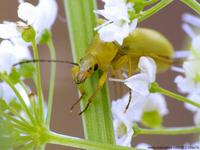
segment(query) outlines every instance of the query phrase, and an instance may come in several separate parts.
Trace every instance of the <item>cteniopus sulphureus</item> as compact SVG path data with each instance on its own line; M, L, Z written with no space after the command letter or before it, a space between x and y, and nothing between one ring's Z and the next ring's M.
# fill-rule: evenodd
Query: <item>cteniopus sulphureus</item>
M98 34L95 36L84 57L80 60L79 65L72 68L72 77L76 84L81 84L87 79L91 77L94 72L99 69L103 72L100 78L95 91L90 97L87 104L84 109L80 113L80 114L84 112L88 107L97 93L101 89L105 82L107 78L108 72L111 68L113 75L117 71L123 70L127 70L128 76L130 76L137 71L137 66L140 56L148 56L154 59L157 65L158 72L162 72L167 70L171 65L173 63L173 59L174 51L172 46L168 39L158 32L154 30L145 28L138 28L130 33L128 37L124 39L123 43L124 44L120 45L115 42L104 42L100 40Z

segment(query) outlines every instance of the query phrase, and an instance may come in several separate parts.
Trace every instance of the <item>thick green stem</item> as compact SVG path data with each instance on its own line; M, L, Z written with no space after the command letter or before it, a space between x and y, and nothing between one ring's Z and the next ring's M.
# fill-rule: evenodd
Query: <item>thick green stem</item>
M54 88L55 84L56 72L56 63L52 62L51 65L50 81L49 87L48 98L48 111L47 113L46 124L49 129L50 124L52 109L53 102ZM56 60L56 55L55 48L53 43L51 34L50 33L50 37L47 43L48 46L50 51L50 56L51 60Z
M108 144L96 142L86 140L69 136L67 136L59 134L52 132L47 136L49 136L49 140L48 143L54 144L58 144L60 145L73 147L78 148L84 149L101 150L135 150L135 148L132 148L119 146Z
M39 111L40 113L39 112L42 121L44 120L44 116L43 103L43 95L41 83L40 67L40 63L38 63L40 62L36 63L36 83L37 91L39 106ZM35 39L32 41L32 45L34 58L35 59L39 60L39 56L37 46Z
M200 3L195 0L180 0L187 5L199 14L200 14Z
M188 103L196 107L200 108L200 103L198 103L182 96L167 90L160 87L159 86L157 83L152 83L150 90L152 93L157 92L170 97L174 98L174 99L179 101Z
M148 129L140 128L136 128L136 135L171 135L186 134L196 134L200 133L200 127L179 127L181 128L177 127L178 128L173 127L175 128L169 128L153 129Z
M138 17L139 21L140 22L141 22L146 19L150 17L154 14L156 13L168 5L174 1L172 0L161 0L160 2L151 8L143 12L141 16Z
M96 19L95 15L92 11L96 8L96 4L94 0L64 0L65 8L68 21L68 25L70 36L73 55L75 62L79 62L80 59L84 56L89 44L94 36L94 28L96 23ZM84 127L84 131L86 138L90 140L95 141L115 144L114 135L112 121L112 117L110 108L110 103L109 99L107 82L95 98L94 98L92 103L85 113L83 113L82 118ZM101 74L99 72L94 74L91 78L84 83L83 88L85 90L86 94L81 103L81 108L85 107L88 101L88 97L92 95L96 88ZM79 98L77 97L75 100Z

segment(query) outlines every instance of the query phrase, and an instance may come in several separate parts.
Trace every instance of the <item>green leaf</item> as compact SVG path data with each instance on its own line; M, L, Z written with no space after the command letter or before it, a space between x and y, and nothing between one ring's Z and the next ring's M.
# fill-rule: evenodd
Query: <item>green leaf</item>
M32 78L34 76L35 72L36 68L35 70L35 65L32 63L23 63L25 64L21 64L19 70L20 75L24 77L25 78Z
M161 126L163 119L161 115L160 115L158 111L151 111L149 112L144 112L142 116L142 124L148 127L152 128L156 128L161 127Z
M10 74L9 73L9 78L13 83L14 84L18 83L20 80L21 75L20 74L17 70L16 68L12 68L12 70Z

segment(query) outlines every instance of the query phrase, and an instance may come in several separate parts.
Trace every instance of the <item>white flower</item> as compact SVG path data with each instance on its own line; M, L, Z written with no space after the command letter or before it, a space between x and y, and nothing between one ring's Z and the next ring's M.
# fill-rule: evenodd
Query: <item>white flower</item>
M194 92L189 94L187 97L189 99L195 102L200 103L200 93L197 93L195 90ZM199 108L192 105L188 103L185 103L184 105L186 109L187 109L193 112L197 112L199 109Z
M196 36L196 37L192 39L192 50L186 61L183 63L183 67L182 69L184 76L184 77L180 75L175 78L175 83L176 83L178 87L181 92L190 94L195 92L200 93L200 58L199 59L200 55L200 36Z
M133 132L132 128L134 123L139 122L140 122L142 118L142 114L145 112L152 111L156 111L162 116L166 115L168 112L167 105L163 96L159 94L155 93L154 94L150 94L147 96L142 96L135 93L131 95L135 101L131 101L131 103L127 111L125 112L124 112L129 99L129 94L127 94L121 98L115 101L112 101L112 107L113 121L115 134L116 142L118 145L127 146L131 146L131 140L134 133Z
M45 29L51 29L51 27L55 21L57 14L57 5L56 0L39 0L39 2L37 6L35 6L29 3L25 2L20 4L18 8L18 17L27 22L29 24L27 25L32 25L35 30L36 30L39 35L41 35Z
M4 72L5 71L9 74L10 74L13 64L14 64L24 59L31 59L31 56L29 51L26 47L18 45L15 45L11 43L11 42L7 40L3 40L0 44L0 72Z
M37 6L33 6L32 4L25 2L21 0L18 9L18 17L28 24L25 24L25 23L21 26L25 26L29 25L33 26L33 27L37 33L37 40L39 40L41 36L45 29L50 29L56 18L57 12L57 4L55 0L40 0ZM8 39L12 41L14 43L20 45L22 44L28 46L26 45L30 45L23 41L22 37L21 39L21 34L19 30L18 23L4 21L3 24L0 24L0 38L4 39ZM20 27L21 25L23 23L20 23Z
M112 102L112 106L113 122L115 134L116 143L119 145L126 146L131 146L131 142L133 134L133 130L132 129L133 123L131 115L129 109L125 114L124 111L128 101L128 94L126 95L120 99Z
M99 35L101 40L107 42L117 41L121 46L125 37L126 38L129 34L131 32L136 28L138 19L134 19L132 22L130 21L128 12L131 5L124 0L102 0L105 2L104 9L95 11L97 14L101 15L107 19L107 21L103 24L94 29L97 30L98 30Z
M126 79L124 83L134 92L138 93L142 95L146 96L150 93L149 90L151 83L155 82L156 70L156 64L152 58L148 57L140 57L139 63L138 66L141 72L141 73L134 75L127 79Z

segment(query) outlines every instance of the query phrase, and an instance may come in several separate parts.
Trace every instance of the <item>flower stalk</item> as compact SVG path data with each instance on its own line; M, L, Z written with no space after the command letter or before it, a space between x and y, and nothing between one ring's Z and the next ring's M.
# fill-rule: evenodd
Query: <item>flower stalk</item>
M41 79L40 68L40 63L38 63L40 62L36 63L36 80L35 84L36 82L37 91L39 106L39 110L40 114L39 112L42 122L44 119L44 114L43 105L44 107L43 102L43 95L41 83ZM38 48L37 47L36 39L32 39L32 44L34 59L35 59L39 60Z
M48 143L53 144L58 144L60 145L73 147L78 148L84 149L101 150L135 150L135 148L131 148L127 147L119 146L108 144L96 142L91 141L82 139L69 136L58 134L59 133L50 132L48 136L49 136L49 138Z
M191 8L199 14L200 14L200 3L198 1L194 0L182 0L180 1L184 3Z
M188 103L196 107L200 108L200 103L195 102L178 94L175 93L162 88L156 83L152 83L150 88L150 92L152 93L156 93L157 92L170 97L175 99L179 101Z
M178 127L168 128L152 129L148 129L140 128L136 126L137 127L133 127L133 128L135 135L175 135L190 134L196 134L200 133L200 127L193 126L191 127Z
M51 65L50 78L49 88L48 97L48 111L47 113L46 124L49 129L51 117L52 111L53 100L54 92L55 85L56 71L56 63L53 63L52 61ZM56 60L56 54L55 47L53 42L51 33L49 31L45 31L48 32L49 36L49 38L47 42L48 47L50 52L50 56L51 60Z
M142 15L141 14L138 18L140 23L141 22L145 20L153 15L162 9L167 6L174 1L172 0L161 0L161 1L151 8L143 12Z

